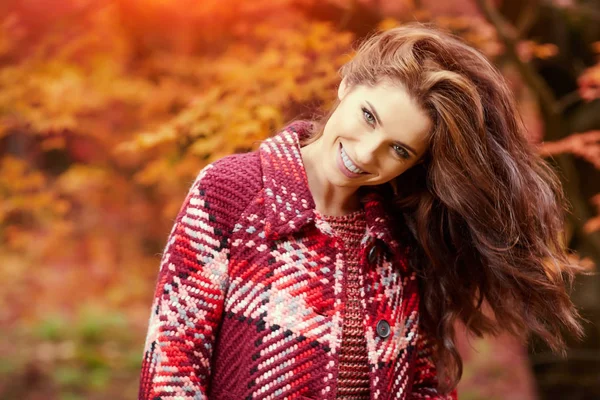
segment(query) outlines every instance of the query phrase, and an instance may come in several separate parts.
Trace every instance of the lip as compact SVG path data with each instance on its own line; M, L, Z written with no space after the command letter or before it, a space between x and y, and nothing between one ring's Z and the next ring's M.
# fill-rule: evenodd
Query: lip
M338 166L340 170L343 174L349 178L355 178L364 176L368 175L368 173L362 174L357 174L350 171L346 168L343 162L341 155L342 144L340 143L338 147L337 156L336 158Z

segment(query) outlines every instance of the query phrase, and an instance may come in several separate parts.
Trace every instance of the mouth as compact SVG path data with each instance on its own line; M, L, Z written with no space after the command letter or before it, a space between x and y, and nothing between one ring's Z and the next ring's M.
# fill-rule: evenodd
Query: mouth
M339 145L337 161L338 161L338 165L341 171L345 175L350 178L354 178L365 175L368 175L368 172L366 172L357 166L352 159L348 156L343 148L341 142Z

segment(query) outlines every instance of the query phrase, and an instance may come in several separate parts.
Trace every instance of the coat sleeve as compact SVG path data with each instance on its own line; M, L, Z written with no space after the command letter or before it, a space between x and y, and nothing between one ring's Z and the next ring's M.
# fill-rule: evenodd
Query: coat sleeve
M214 164L209 164L199 174L188 193L169 235L161 261L144 348L139 391L139 399L206 399L211 371L211 359L217 331L223 313L225 292L228 285L229 235L230 222L223 206L223 189L214 172Z
M437 389L438 381L438 377L436 368L432 358L433 352L433 344L429 337L425 332L421 332L417 338L416 347L417 353L416 358L414 379L410 399L418 400L423 399L448 400L458 400L457 389L452 390L449 394L445 395L441 394Z

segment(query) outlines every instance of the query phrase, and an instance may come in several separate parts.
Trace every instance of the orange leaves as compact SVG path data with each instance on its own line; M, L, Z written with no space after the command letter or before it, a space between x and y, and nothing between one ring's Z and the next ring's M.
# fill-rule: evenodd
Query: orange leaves
M195 95L189 96L173 116L146 127L130 139L116 145L114 155L120 157L135 156L139 162L147 165L135 176L137 182L159 188L162 184L159 179L167 168L173 179L186 182L194 175L195 169L226 155L254 148L257 141L264 139L291 117L283 114L290 103L298 104L328 102L335 94L334 88L337 83L337 70L344 60L351 41L351 34L336 32L331 24L298 20L291 23L285 19L257 23L247 36L230 44L222 54L194 58L197 72L178 57L175 63L158 63L153 58L150 69L159 65L161 76L174 88L186 81L195 85ZM178 168L179 162L187 167Z
M59 196L58 192L49 186L47 180L41 171L32 170L24 160L9 156L4 156L0 161L0 223L4 228L0 233L0 241L6 244L9 249L16 250L27 250L35 231L49 228L53 224L58 222L66 215L70 208L69 202Z
M2 20L0 22L0 57L8 55L13 51L19 39L23 37L24 31L18 26L19 20L17 15L13 13L8 15Z
M351 35L348 33L336 32L333 28L332 24L324 22L314 22L309 25L309 29L306 33L304 40L305 42L306 50L323 54L323 53L327 54L340 49L340 46L348 46Z
M101 191L106 189L110 186L109 182L110 178L109 172L102 168L94 166L78 165L73 165L55 181L54 186L61 194L70 196L77 199L82 193L92 193L95 191Z
M558 54L558 47L553 44L539 44L531 40L525 40L519 42L517 46L517 51L519 58L525 62L528 62L535 58L540 59L545 59L553 57Z
M146 132L138 134L133 141L125 142L118 145L115 150L117 153L130 151L132 152L154 148L154 147L166 145L172 143L177 137L176 129L171 126L162 126L162 127L152 132Z
M596 99L600 98L600 63L596 64L596 65L585 70L582 75L578 78L579 92L581 98L588 102Z
M45 184L45 178L40 172L30 171L27 163L23 160L10 156L6 156L1 160L0 169L0 183L3 193L23 193L36 191L42 189Z
M396 19L392 18L384 18L383 20L379 22L378 26L378 30L383 31L384 31L400 26L400 22Z
M543 142L539 150L541 156L550 156L565 153L570 153L584 159L595 166L596 169L600 169L600 131L588 131L590 132L572 134L564 139L554 142ZM600 194L597 194L589 200L596 208L597 212L597 216L585 222L583 229L587 233L591 233L600 230Z
M69 311L88 300L112 307L126 306L130 315L136 300L142 309L140 326L146 323L147 309L164 241L191 182L203 165L234 152L249 150L292 118L304 116L335 99L339 67L352 56L353 35L340 29L339 20L329 24L298 8L299 0L262 0L243 2L227 0L180 1L172 0L124 0L92 2L64 0L54 9L42 9L30 4L22 8L33 15L11 14L0 18L0 57L4 62L0 71L0 145L10 142L11 152L19 151L22 158L3 156L0 164L0 321L40 317L57 308ZM385 30L413 18L434 23L455 32L493 58L503 53L494 28L474 12L470 1L425 4L417 1L380 4L381 17L391 5L402 11L378 24ZM545 145L541 151L550 154L569 151L598 165L597 136L591 134ZM557 48L527 41L519 45L519 55L524 59L553 57ZM583 98L598 98L598 67L592 67L580 79ZM55 349L40 347L41 361L61 363L58 352L72 357L72 348L68 346ZM529 109L529 127L539 119L534 95L527 104L521 100L520 111ZM600 228L599 216L585 224L589 232ZM121 387L115 387L115 395L95 394L103 398L123 397ZM600 196L591 199L600 210ZM21 346L35 352L38 346ZM76 379L84 388L86 379ZM37 159L25 160L32 153Z
M33 214L43 217L45 213L55 214L64 212L64 204L55 204L55 193L49 192L47 186L46 179L40 171L31 170L25 161L11 156L6 156L1 159L0 168L0 191L2 198L0 212L0 221L6 223L8 218L12 216L18 217L18 220L26 214Z
M590 101L600 98L600 41L592 43L592 50L598 55L597 59L598 63L592 67L588 68L579 76L577 81L579 86L578 91L582 99L589 102Z
M481 51L487 56L493 58L499 56L504 52L504 45L499 41L495 28L491 25L482 17L475 15L446 15L437 13L434 15L427 10L420 10L418 20L426 22L432 22L434 25L452 32L458 35L468 43ZM540 44L531 40L524 40L518 43L517 50L519 56L523 61L528 62L534 59L545 59L553 57L558 54L558 47L552 43ZM378 26L380 30L390 29L403 23L395 18L385 18L380 22Z
M541 155L545 157L548 156L564 153L570 153L582 158L594 165L596 169L600 169L600 131L588 131L590 132L572 134L561 140L553 142L543 142L539 150Z
M437 7L411 11L411 17L407 20L417 19L418 21L432 23L436 26L454 33L459 36L471 45L477 48L487 56L493 58L503 53L503 47L498 38L495 29L486 20L470 9L473 5L469 4L447 3L442 7L440 2L441 9L448 8L448 11L455 9L454 12L445 13ZM385 30L401 24L401 22L393 19L387 18L380 23L379 28ZM455 12L458 10L462 11L459 13Z

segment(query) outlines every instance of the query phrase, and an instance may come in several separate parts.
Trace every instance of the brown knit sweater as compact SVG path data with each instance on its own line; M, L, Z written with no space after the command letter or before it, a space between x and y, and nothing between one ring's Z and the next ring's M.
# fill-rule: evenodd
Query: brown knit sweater
M360 210L343 216L332 216L322 215L323 219L327 221L337 236L341 239L345 246L345 261L347 266L346 275L346 308L344 319L339 366L339 376L337 398L347 400L358 400L369 399L369 375L367 351L363 325L364 313L360 303L361 272L359 266L360 242L365 233L366 225L364 210Z

